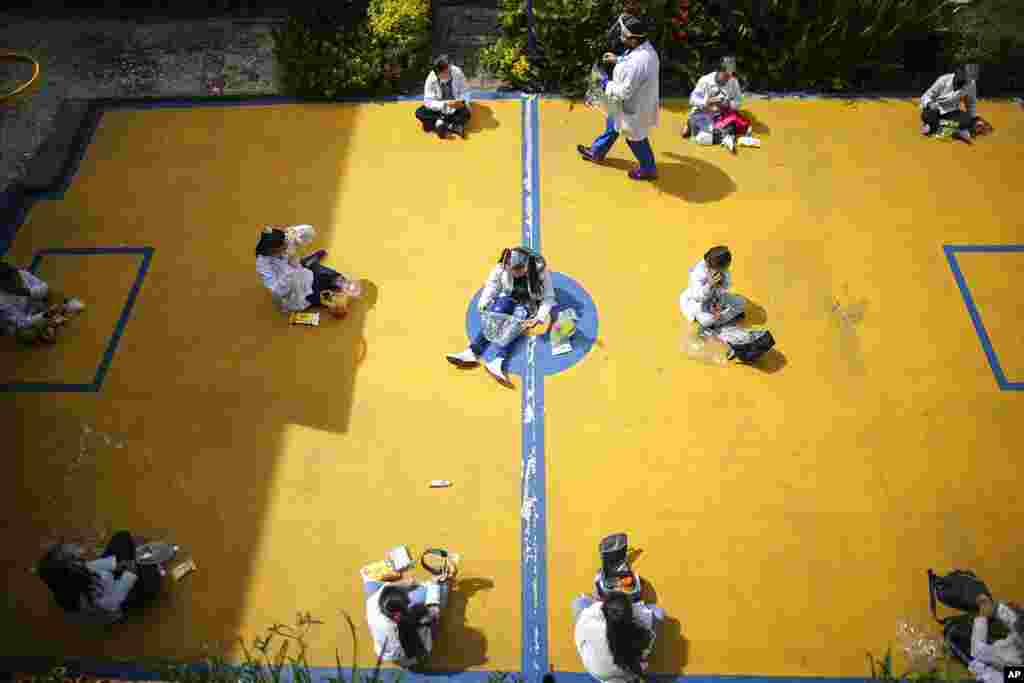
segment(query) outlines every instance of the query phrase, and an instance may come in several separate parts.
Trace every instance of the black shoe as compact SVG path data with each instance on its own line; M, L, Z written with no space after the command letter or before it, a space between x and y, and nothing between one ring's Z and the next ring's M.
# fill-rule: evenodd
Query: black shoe
M321 249L307 256L300 260L301 265L306 268L310 268L313 264L318 263L325 257L327 253L326 250Z
M422 129L426 133L433 132L434 128L434 123L429 121L421 121Z
M465 128L464 124L454 124L449 126L449 130L459 136L463 139L466 137L465 132Z
M448 128L446 124L442 121L435 124L435 130L439 138L443 139L447 138L448 134Z
M577 146L577 150L578 152L584 160L596 163L600 161L593 153L591 149L582 144Z

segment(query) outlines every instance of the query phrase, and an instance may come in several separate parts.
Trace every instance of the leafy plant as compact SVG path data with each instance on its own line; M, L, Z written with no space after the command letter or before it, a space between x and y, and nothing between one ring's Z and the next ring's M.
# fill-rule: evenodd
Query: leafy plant
M293 96L329 99L352 95L390 94L402 90L405 85L423 77L429 64L430 0L343 0L326 8L318 6L293 12L284 26L273 30L275 56L282 68L282 89Z

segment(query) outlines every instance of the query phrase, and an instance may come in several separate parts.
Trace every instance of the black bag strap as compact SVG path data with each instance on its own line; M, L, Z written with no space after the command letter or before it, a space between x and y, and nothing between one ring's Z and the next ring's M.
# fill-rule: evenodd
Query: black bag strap
M445 549L437 548L432 548L425 550L421 557L421 564L427 571L436 576L443 573L447 566L448 553ZM433 567L427 564L427 560L428 556L435 556L441 558L441 567Z

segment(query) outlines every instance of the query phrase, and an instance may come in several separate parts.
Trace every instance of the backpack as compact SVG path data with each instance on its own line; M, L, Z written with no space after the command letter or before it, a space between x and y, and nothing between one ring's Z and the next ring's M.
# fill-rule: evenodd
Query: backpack
M973 572L965 570L956 570L944 576L938 576L930 569L928 570L930 610L938 623L944 625L958 617L954 616L941 619L936 616L936 601L950 608L966 612L971 612L977 609L976 601L979 595L991 596L989 589Z
M766 330L750 330L733 326L726 329L721 329L716 336L730 347L739 361L749 363L755 361L775 346L775 341L770 331Z

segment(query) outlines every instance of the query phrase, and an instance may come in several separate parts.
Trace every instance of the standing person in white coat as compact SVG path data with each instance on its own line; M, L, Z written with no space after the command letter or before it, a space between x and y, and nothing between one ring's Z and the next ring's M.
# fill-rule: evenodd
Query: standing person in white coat
M465 138L465 124L469 121L471 114L469 91L463 71L457 66L450 63L447 55L441 55L434 59L433 68L426 78L424 89L424 104L416 110L416 118L420 121L425 132L435 131L439 137L445 138L450 131Z
M1014 605L994 602L989 596L984 594L977 597L979 615L974 619L970 646L971 662L968 669L980 683L1002 683L1004 679L1004 668L1008 665L1024 665L1024 622L1020 608ZM990 618L997 619L1009 629L1011 635L994 643L988 644L988 627Z
M653 650L657 625L664 621L665 613L661 608L640 603L633 603L627 595L618 591L608 593L603 603L582 595L574 601L572 607L575 626L575 641L578 652L588 673L602 683L632 683L642 679L648 668L648 659Z
M745 301L742 297L727 292L731 285L731 275L729 271L732 260L731 252L724 246L716 246L707 251L703 258L689 270L689 284L680 297L680 307L687 319L698 324L704 328L718 327L740 319L745 315Z
M273 300L283 312L298 312L313 306L319 306L325 303L325 292L342 291L347 281L345 277L319 263L326 255L326 250L319 250L301 259L297 255L298 247L310 242L315 234L312 225L301 225L282 229L267 227L261 234L255 251L257 272L265 287L271 292Z
M953 135L970 144L975 127L979 120L976 114L977 93L976 88L977 66L969 65L958 68L955 72L940 76L922 96L920 102L922 126L921 133L926 136L937 133L942 119L951 119L957 123L958 129Z
M621 132L626 136L627 143L640 164L629 171L629 177L635 180L653 179L657 177L654 155L648 137L650 129L658 125L660 66L659 57L646 37L647 29L643 21L637 17L623 15L619 21L622 39L628 51L620 58L608 52L603 59L608 63L615 63L612 80L601 81L614 113L615 129L613 134L607 130L599 136L590 147L578 145L577 150L583 159L592 162L602 162Z
M492 269L484 286L478 302L478 310L510 315L520 321L520 332L525 332L539 325L545 325L550 321L551 311L557 302L550 272L545 259L537 253L525 247L516 247L504 250L496 267ZM460 367L476 366L490 343L482 331L465 351L445 356L449 362ZM487 371L500 382L507 385L509 381L503 370L505 360L517 338L517 334L498 347L498 353L495 358L485 364Z

